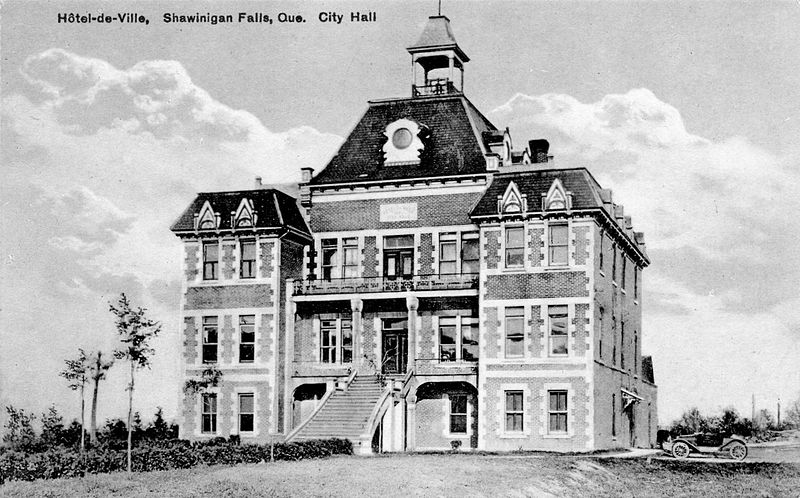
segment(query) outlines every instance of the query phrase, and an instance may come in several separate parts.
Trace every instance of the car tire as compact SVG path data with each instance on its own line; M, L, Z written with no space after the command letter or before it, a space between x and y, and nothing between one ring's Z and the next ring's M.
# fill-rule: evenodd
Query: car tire
M745 444L737 441L732 443L728 447L728 452L731 458L738 461L743 461L746 457L748 452L747 448Z
M677 459L684 459L688 458L691 450L687 443L681 441L677 441L673 443L671 450L673 457Z

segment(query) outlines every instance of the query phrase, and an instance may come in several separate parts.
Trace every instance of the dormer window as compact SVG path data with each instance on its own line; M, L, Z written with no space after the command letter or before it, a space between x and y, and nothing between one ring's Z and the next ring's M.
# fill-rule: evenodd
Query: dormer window
M404 149L408 148L411 144L413 139L411 132L408 128L398 128L392 136L392 142L396 149Z
M567 210L571 208L571 194L565 190L559 178L556 178L544 198L544 210Z
M383 147L384 157L384 164L391 165L420 164L420 156L425 146L421 138L426 128L425 126L408 119L401 119L387 125L384 134L386 137L386 142Z
M206 201L200 211L196 218L196 227L200 230L213 230L218 228L219 224L219 216L213 210L209 202Z
M240 203L238 208L234 215L234 221L233 226L236 228L249 228L254 226L256 220L252 201L245 197Z
M519 189L516 184L512 181L509 184L499 203L499 210L501 214L518 214L527 211L527 205L526 196L520 193Z

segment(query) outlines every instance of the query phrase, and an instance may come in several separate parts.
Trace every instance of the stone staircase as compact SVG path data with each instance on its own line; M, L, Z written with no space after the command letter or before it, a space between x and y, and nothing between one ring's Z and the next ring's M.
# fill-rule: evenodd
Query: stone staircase
M357 375L352 381L346 390L334 392L314 415L312 419L289 439L293 441L316 439L338 438L351 440L355 446L360 444L370 417L384 393L384 389L376 375Z

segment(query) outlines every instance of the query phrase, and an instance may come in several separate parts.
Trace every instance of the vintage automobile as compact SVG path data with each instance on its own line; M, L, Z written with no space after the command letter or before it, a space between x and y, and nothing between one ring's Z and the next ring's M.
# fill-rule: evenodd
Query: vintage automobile
M696 433L694 434L677 436L671 443L670 453L677 459L683 459L688 458L690 454L694 453L707 454L715 456L725 454L734 460L741 461L746 458L748 451L745 441L740 437L733 435L728 435L717 433Z

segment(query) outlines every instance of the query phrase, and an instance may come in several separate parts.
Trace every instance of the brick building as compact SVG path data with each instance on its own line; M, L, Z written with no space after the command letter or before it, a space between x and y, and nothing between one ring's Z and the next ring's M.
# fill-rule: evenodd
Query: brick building
M185 246L185 281L183 301L183 368L186 378L198 378L210 364L223 373L222 383L183 397L181 436L194 439L235 434L254 441L346 436L360 452L463 448L583 451L620 446L651 446L656 436L656 390L650 358L641 356L642 269L649 265L642 233L632 231L631 219L584 167L555 167L547 140L532 140L515 151L508 129L499 130L463 95L464 65L469 59L455 40L446 16L431 17L418 42L409 48L413 68L412 97L370 101L365 114L324 169L317 174L304 167L299 201L277 190L257 186L254 190L200 194L172 227Z

